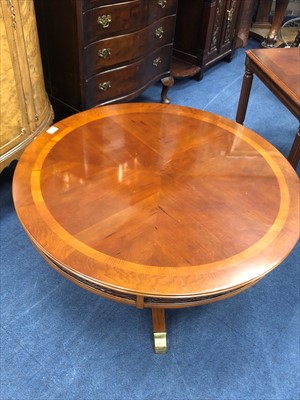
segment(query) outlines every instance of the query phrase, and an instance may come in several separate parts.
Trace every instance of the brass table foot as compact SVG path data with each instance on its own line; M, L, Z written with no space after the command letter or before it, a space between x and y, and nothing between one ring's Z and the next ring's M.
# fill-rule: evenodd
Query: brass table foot
M166 332L154 332L154 345L155 353L158 354L162 354L166 353L167 349L167 343L166 336Z

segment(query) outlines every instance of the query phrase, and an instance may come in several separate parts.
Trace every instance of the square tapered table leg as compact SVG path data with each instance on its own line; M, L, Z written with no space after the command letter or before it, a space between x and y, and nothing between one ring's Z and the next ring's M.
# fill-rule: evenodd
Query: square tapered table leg
M156 353L161 354L166 353L167 349L166 334L165 311L164 309L156 308L152 308L152 320L153 326L154 344L154 348Z

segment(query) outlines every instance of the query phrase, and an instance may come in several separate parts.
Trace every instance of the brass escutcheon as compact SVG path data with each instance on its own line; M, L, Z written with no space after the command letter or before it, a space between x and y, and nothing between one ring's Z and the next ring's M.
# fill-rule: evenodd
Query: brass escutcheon
M107 91L110 87L111 89L111 82L109 81L101 83L99 85L99 90L102 91Z
M161 58L159 57L153 60L153 66L157 67L161 62Z
M104 28L105 28L109 27L110 23L112 20L111 15L101 15L103 16L99 16L97 20L97 23L103 27Z
M166 6L167 0L158 0L157 4L160 6L162 7L160 8L164 8Z
M98 52L98 56L105 59L111 55L111 53L110 48L103 48L105 49L100 49Z
M232 19L233 14L233 10L232 9L230 10L226 10L227 14L227 20L229 23Z
M159 39L162 38L162 37L164 33L163 27L160 27L155 30L155 34Z

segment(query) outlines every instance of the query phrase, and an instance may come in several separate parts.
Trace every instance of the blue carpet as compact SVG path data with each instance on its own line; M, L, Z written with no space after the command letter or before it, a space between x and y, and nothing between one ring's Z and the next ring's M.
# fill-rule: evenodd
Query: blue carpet
M11 196L11 181L15 162L0 175L1 317L1 400L159 400L299 400L299 244L283 263L255 286L243 293L225 301L191 309L168 310L166 315L169 341L167 354L159 356L153 353L150 310L139 310L101 298L80 288L63 278L44 261L32 246L16 217ZM231 63L221 62L205 72L203 80L199 82L189 79L178 80L169 93L172 103L190 106L217 113L234 120L244 71L244 49L239 49ZM254 79L245 125L262 135L287 156L298 126L297 121L265 87L259 80ZM157 84L145 91L137 101L157 101L160 97L161 86ZM250 41L248 47L259 47L256 41Z

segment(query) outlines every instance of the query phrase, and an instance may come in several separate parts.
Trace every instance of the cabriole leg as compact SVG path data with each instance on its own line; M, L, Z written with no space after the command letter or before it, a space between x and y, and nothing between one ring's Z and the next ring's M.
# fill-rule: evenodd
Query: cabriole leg
M169 88L173 86L174 84L174 78L171 76L161 79L162 85L163 85L161 95L161 102L165 104L169 104L171 102L167 95L168 93Z

